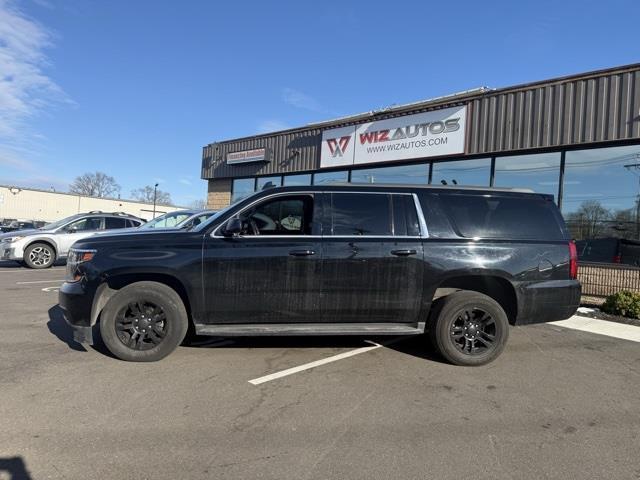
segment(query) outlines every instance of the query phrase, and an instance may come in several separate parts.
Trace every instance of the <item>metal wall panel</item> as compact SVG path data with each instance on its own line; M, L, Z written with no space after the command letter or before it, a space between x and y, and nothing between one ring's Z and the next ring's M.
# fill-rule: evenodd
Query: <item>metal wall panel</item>
M469 135L469 154L491 153L622 140L640 139L640 69L564 81L484 95L471 101L472 117Z
M537 83L491 91L480 91L412 105L351 119L345 119L300 129L211 144L203 148L202 178L224 178L287 173L319 169L322 130L464 104L468 105L467 155L513 152L594 143L640 139L640 65L632 65ZM226 153L267 147L272 161L242 165L226 165Z

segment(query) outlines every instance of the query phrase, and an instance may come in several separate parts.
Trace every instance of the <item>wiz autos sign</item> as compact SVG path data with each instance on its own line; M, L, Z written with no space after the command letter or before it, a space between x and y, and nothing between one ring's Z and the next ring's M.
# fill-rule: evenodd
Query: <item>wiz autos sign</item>
M440 110L329 130L323 132L321 155L321 168L329 167L401 160L463 153L465 141L466 107L456 107Z

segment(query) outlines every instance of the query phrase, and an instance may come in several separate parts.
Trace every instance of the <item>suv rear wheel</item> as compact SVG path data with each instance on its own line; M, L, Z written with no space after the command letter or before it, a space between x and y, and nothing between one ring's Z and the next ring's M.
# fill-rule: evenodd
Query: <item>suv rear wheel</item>
M26 248L23 259L27 267L35 269L42 269L51 267L56 259L56 255L54 249L49 245L45 243L34 243Z
M505 347L509 333L509 325L507 316L503 309L495 300L481 293L470 291L459 291L442 298L435 303L431 316L431 323L429 332L432 342L441 355L451 363L464 366L475 366L487 364L499 356Z
M179 346L186 334L188 325L188 318L182 299L172 288L158 282L137 282L121 288L108 302L100 316L100 334L105 345L116 357L128 361L157 361L168 355Z

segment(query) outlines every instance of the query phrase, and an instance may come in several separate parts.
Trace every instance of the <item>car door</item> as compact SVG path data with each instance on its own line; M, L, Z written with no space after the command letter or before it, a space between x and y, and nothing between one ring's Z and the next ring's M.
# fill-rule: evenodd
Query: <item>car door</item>
M420 308L423 279L423 249L417 212L413 195L365 192L349 193L332 192L328 197L324 217L327 223L323 225L323 253L322 318L326 322L416 322Z
M296 193L292 194L276 194L257 201L247 207L236 216L242 220L243 230L238 236L224 236L224 225L205 237L203 252L203 271L205 315L208 323L284 323L313 322L319 320L320 289L321 285L320 272L322 255L321 248L316 197L315 193Z
M66 256L68 251L72 244L81 239L87 237L104 228L104 217L98 216L88 216L77 220L61 228L56 236L56 240L58 245L58 256Z

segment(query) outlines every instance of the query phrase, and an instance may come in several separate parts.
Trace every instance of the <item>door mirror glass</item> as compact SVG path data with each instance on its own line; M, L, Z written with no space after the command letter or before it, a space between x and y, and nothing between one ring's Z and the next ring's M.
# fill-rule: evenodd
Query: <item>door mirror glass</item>
M242 231L242 222L239 218L235 217L229 220L226 225L223 232L224 236L235 236L239 235Z

